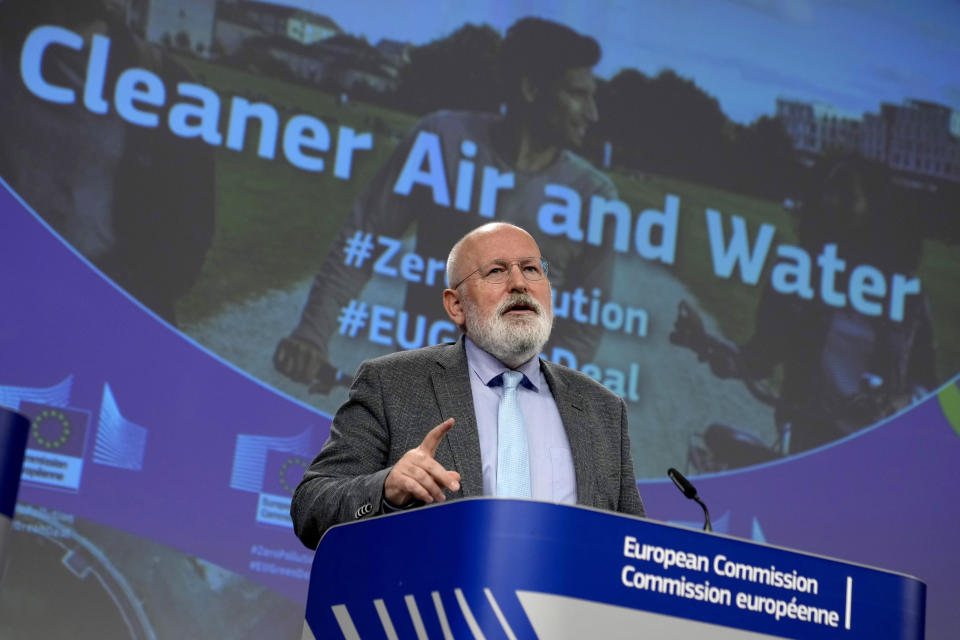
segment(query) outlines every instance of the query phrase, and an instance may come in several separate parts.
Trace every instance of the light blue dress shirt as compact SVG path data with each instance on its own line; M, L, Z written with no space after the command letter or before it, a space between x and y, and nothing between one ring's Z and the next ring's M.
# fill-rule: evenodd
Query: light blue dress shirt
M532 495L534 499L571 504L575 504L577 498L575 473L568 439L555 401L540 368L539 358L534 358L517 369L525 376L518 389L518 399L527 429L527 436L530 454L530 467ZM500 375L509 369L494 357L477 346L467 337L466 352L480 445L484 495L496 495L498 408L503 389Z

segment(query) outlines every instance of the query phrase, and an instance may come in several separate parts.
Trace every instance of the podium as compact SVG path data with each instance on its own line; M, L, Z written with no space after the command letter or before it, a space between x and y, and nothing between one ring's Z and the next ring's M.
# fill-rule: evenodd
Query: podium
M473 498L426 507L330 528L318 546L311 573L303 638L432 638L605 638L738 639L796 638L923 639L926 584L908 576L795 551L588 508L524 500Z

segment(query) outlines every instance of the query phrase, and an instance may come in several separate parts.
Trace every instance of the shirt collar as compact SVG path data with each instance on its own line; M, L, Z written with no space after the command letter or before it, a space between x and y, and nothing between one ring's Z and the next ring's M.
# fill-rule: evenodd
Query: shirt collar
M475 344L469 337L465 337L465 347L468 365L471 370L484 385L489 386L499 376L510 369L496 358ZM542 385L542 376L539 357L534 357L515 370L524 374L524 379L521 383L539 392Z

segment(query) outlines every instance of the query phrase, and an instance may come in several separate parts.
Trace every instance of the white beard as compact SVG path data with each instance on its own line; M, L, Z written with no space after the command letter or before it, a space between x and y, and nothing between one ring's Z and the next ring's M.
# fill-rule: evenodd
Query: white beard
M545 309L530 295L519 293L514 293L502 303L488 317L482 317L478 308L469 297L463 296L462 303L464 308L466 335L478 346L511 368L521 365L540 353L550 336L553 319L552 309ZM502 315L506 310L517 304L524 304L535 310L536 314L532 316L512 317Z

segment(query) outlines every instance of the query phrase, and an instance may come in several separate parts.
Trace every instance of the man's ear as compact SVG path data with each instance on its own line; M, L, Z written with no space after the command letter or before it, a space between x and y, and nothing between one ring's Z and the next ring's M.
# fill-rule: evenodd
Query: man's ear
M529 76L523 75L520 79L520 93L523 99L526 103L531 104L535 102L539 95L539 88L534 85Z
M458 328L462 329L465 324L465 314L462 305L459 292L453 289L445 289L443 292L443 305L450 319Z

